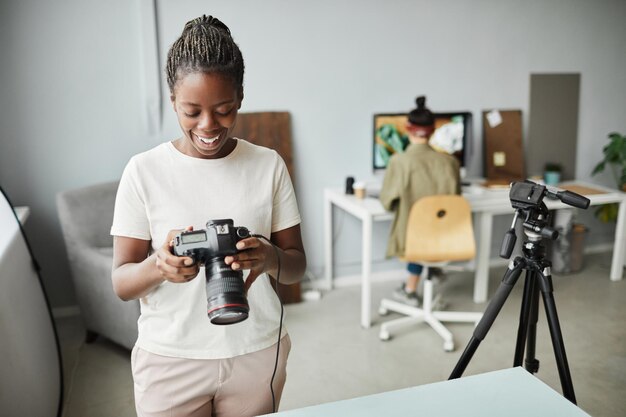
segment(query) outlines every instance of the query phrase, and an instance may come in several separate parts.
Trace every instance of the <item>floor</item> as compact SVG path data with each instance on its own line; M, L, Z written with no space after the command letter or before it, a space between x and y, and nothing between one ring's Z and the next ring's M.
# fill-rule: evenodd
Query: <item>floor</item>
M456 324L448 326L455 336L456 350L450 353L443 352L441 339L426 325L417 325L394 336L390 341L383 342L378 339L379 323L397 317L394 313L384 317L374 314L374 325L366 331L359 326L360 302L360 287L347 287L325 293L321 299L286 306L286 321L293 344L288 367L288 378L280 408L285 410L446 380L454 367L472 333L472 325ZM609 282L610 253L587 255L583 271L577 274L554 276L554 294L578 405L589 414L596 417L622 415L626 409L626 315L626 280ZM70 317L57 320L64 361L65 385L65 417L135 416L128 351L102 339L90 344L83 344L83 328L79 317ZM523 283L521 277L463 375L477 374L512 366ZM560 393L561 387L543 308L540 307L536 345L540 368L536 376ZM471 303L472 281L470 273L450 273L442 288L450 309L483 311L487 305ZM373 285L374 306L400 283L386 282ZM490 275L490 294L495 293L505 268L493 268Z

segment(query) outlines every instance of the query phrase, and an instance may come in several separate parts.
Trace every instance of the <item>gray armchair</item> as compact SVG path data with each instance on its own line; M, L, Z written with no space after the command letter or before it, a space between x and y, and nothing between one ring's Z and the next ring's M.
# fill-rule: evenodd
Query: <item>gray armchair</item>
M111 275L113 254L113 240L110 234L118 182L110 182L62 192L57 195L57 208L66 246L73 281L81 313L87 333L87 342L93 341L98 334L131 350L137 338L137 320L140 314L139 302L135 300L126 302L119 299L112 289Z

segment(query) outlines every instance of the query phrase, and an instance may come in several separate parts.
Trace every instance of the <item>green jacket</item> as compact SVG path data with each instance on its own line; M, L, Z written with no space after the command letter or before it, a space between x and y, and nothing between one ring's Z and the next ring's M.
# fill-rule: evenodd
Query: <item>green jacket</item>
M395 154L390 160L385 175L380 195L380 200L385 209L395 212L386 253L387 257L403 257L405 250L405 240L408 216L413 203L424 196L443 194L460 194L460 171L458 161L452 156L436 151L427 144L409 144L404 153Z

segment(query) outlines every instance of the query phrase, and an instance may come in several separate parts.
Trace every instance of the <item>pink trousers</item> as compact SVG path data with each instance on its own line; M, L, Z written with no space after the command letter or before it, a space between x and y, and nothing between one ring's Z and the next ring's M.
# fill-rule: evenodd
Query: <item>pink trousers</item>
M135 404L138 417L206 417L255 416L272 412L272 399L270 384L276 358L276 344L270 347L257 352L226 359L207 360L167 357L153 354L135 346L131 355L131 364L134 383ZM290 339L288 335L281 339L278 365L273 385L277 411L286 378L286 366L291 344Z

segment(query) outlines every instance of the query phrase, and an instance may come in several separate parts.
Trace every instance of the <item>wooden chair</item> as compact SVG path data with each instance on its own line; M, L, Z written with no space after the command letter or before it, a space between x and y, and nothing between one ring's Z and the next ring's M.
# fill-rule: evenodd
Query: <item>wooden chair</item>
M408 218L404 261L418 263L424 266L421 279L425 280L424 284L423 305L417 308L394 300L382 299L379 312L383 316L391 310L409 316L383 323L379 334L380 340L389 340L391 331L417 322L427 322L444 340L443 348L446 352L454 350L453 336L440 322L478 322L482 317L482 313L468 312L433 311L433 287L429 269L444 266L453 261L466 261L475 258L476 249L472 225L471 210L468 202L461 195L436 195L422 198L413 204Z

